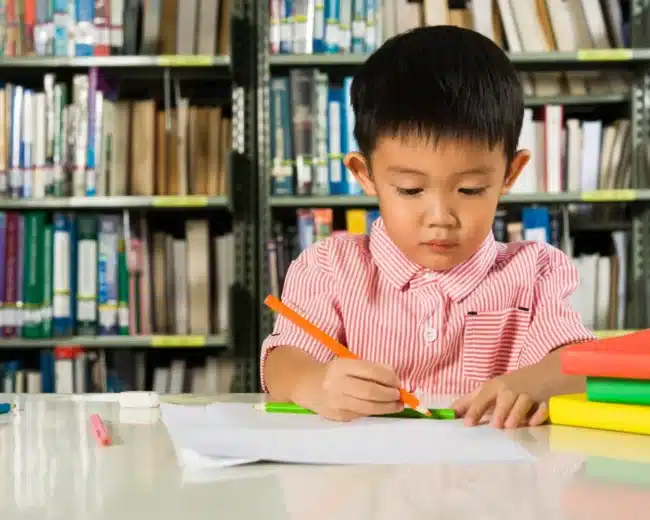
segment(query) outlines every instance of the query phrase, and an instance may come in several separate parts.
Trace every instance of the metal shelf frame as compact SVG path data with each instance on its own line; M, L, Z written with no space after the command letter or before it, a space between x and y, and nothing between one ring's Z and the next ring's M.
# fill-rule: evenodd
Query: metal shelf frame
M620 203L633 203L636 209L631 226L630 260L631 268L628 292L630 299L628 318L625 325L627 329L646 328L650 323L650 204L650 154L648 146L650 142L650 0L631 0L631 48L607 51L593 50L576 52L530 53L510 54L510 58L519 70L626 70L632 77L629 94L584 97L566 96L551 99L553 104L575 105L628 104L632 128L633 154L632 159L634 196L628 190L586 195L574 193L548 194L512 194L502 200L503 205L517 204ZM377 201L371 197L336 196L324 197L279 197L270 195L270 172L271 160L269 146L270 125L269 112L269 89L271 73L285 73L289 68L304 67L320 67L334 74L351 74L368 57L362 54L340 55L269 55L268 44L269 16L267 2L260 2L258 9L261 44L258 40L260 89L258 111L259 188L258 195L258 272L260 292L257 299L260 316L260 341L272 330L274 316L262 303L270 287L268 264L264 249L271 236L273 213L287 208L332 207L377 207ZM536 97L525 100L528 107L541 106L551 100ZM605 331L605 335L616 334L612 331Z
M257 362L259 350L260 334L258 305L259 297L259 266L258 216L259 188L258 131L260 127L258 122L259 60L263 57L260 53L261 39L265 30L260 18L259 3L255 0L233 0L231 24L231 62L232 76L233 150L230 167L229 196L235 242L235 282L230 294L232 354L235 365L235 374L232 390L236 392L250 392L256 390L258 369Z
M71 346L89 348L119 349L142 348L216 348L228 351L231 347L231 339L227 333L201 337L197 336L175 336L171 335L149 336L85 336L59 337L32 339L20 338L6 338L0 340L0 350L12 349L48 348L60 346Z
M0 211L45 210L54 211L108 210L137 209L155 209L166 210L177 209L186 211L195 208L199 209L206 208L216 208L229 209L230 205L229 198L225 196L209 197L199 196L96 196L94 197L51 197L40 199L0 199Z

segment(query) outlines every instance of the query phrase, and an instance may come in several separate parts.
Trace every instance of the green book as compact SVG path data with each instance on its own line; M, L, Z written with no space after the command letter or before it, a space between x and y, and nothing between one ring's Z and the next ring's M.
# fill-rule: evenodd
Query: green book
M23 296L23 319L22 336L26 338L37 339L41 337L41 327L42 315L41 311L42 299L42 279L43 245L45 222L45 213L41 211L25 212L24 219L24 261Z
M650 405L650 381L645 380L587 377L586 386L587 399L590 401L639 405Z
M55 197L61 197L66 195L65 188L65 176L63 173L67 147L66 136L66 120L64 108L67 103L67 88L65 83L57 83L54 87L53 112L54 133L53 166L54 166L52 191Z
M127 261L127 255L124 236L120 236L118 240L118 335L129 335L129 275Z
M53 267L54 263L53 248L53 242L54 234L52 222L48 222L45 226L43 241L44 258L43 265L42 288L43 292L42 296L41 317L42 318L41 325L42 328L41 333L42 338L50 338L53 334L52 326L53 306Z

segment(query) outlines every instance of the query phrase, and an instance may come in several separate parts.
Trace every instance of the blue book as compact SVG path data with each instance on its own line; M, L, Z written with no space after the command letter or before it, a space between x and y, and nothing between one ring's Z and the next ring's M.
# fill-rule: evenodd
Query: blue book
M313 39L313 53L324 53L326 49L325 38L325 0L314 0Z
M341 127L342 131L343 147L342 152L344 156L349 153L358 151L358 146L354 137L354 127L355 121L353 109L351 103L350 91L353 77L345 77L343 83L343 119ZM359 183L352 173L346 169L346 176L348 191L348 195L362 195L363 192Z
M348 186L342 152L344 144L343 119L343 89L336 87L330 87L328 94L328 161L329 193L333 195L343 195L348 193Z
M522 211L523 236L524 240L530 240L548 243L551 241L551 223L550 214L548 208L542 207L526 207Z
M71 24L71 18L68 4L68 0L52 0L53 2L52 12L53 30L53 50L54 56L60 57L64 57L68 56L69 39L68 38L69 28Z
M271 194L276 195L294 195L294 171L292 125L290 91L289 78L272 78L270 92L270 116L271 134L270 138L271 160Z
M370 234L372 227L373 224L377 218L379 218L380 214L379 210L368 210L366 216L367 220L366 221L366 225L367 233Z
M121 219L120 215L99 215L98 249L98 284L97 293L98 313L99 317L98 322L99 335L116 335L118 331L118 237Z
M293 0L282 0L280 7L280 54L291 54L293 50Z
M340 0L325 0L325 28L324 37L325 53L340 53Z
M378 14L379 0L365 0L366 16L365 39L365 53L371 53L376 50L378 43L378 27L377 23L379 19Z
M353 0L351 44L353 53L362 53L366 52L366 0Z
M92 56L94 51L94 6L95 0L76 0L75 9L76 34L75 45L75 56Z

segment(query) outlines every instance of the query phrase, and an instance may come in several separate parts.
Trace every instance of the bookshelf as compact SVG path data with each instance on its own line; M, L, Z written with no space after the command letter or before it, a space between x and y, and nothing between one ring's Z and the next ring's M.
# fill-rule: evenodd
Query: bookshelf
M614 77L618 87L606 92L593 86L578 94L568 80L561 88L541 95L538 88L526 88L526 109L532 109L536 120L547 105L563 106L563 119L602 120L603 132L610 125L617 129L620 120L629 120L629 143L624 154L631 171L628 182L604 182L598 179L592 188L583 182L577 189L533 190L509 194L501 200L500 211L509 214L528 206L549 208L571 223L572 232L584 233L588 242L593 232L614 231L625 233L629 250L627 261L627 312L618 327L598 327L597 336L606 337L649 326L650 320L650 286L646 274L650 269L650 181L647 177L647 161L645 157L650 123L646 97L650 86L650 43L646 28L650 18L650 10L645 2L622 1L625 26L607 48L603 42L586 44L562 37L554 37L554 27L543 27L545 42L525 41L512 42L506 33L500 42L521 75L534 78L540 73L558 73L575 78L585 74ZM317 69L330 85L341 87L381 41L368 40L356 51L325 52L315 36L312 51L296 54L280 49L293 43L282 39L287 24L296 22L278 15L266 3L259 8L264 11L266 39L270 42L263 55L262 80L265 87L258 119L264 131L260 133L260 152L264 157L260 171L259 238L261 244L273 243L276 249L277 228L286 230L287 222L292 228L298 212L332 210L335 230L346 220L340 217L350 210L377 210L377 201L372 197L350 194L327 194L327 189L300 193L296 185L280 194L274 188L274 165L279 164L272 138L276 122L272 119L273 79L289 77L292 71ZM384 9L390 4L403 11L390 22L397 26L419 9L419 21L398 31L425 24L428 16L439 16L444 2L428 1L384 0L377 3ZM260 251L260 285L264 294L272 291L278 277L272 276L268 255ZM470 2L450 0L446 5L458 15L462 9L466 27L486 13L467 13L473 8ZM262 338L272 330L274 315L260 304ZM369 14L363 22L373 26L374 34L385 29L387 20L372 21ZM595 213L575 219L572 210L577 206L591 208ZM455 24L448 8L446 21L435 20L434 24L449 23ZM602 13L604 23L611 34L609 13ZM556 13L548 13L547 22L553 24ZM313 225L317 229L316 217L312 213ZM427 14L427 6L435 12ZM342 21L338 30L345 29ZM291 241L285 234L282 240Z
M59 350L65 362L74 350L75 360L104 363L104 390L114 391L120 387L114 375L126 366L127 377L138 371L149 389L155 386L159 367L169 371L167 389L215 392L215 374L223 376L219 391L246 391L254 388L257 380L256 363L259 327L257 320L257 235L256 218L258 163L256 134L258 67L258 20L257 3L252 0L204 1L202 9L217 9L220 23L204 24L196 12L188 18L183 11L184 2L160 2L175 12L124 11L122 30L123 45L102 45L102 30L97 30L94 47L80 49L80 40L68 40L68 51L36 50L21 27L9 36L0 63L2 90L19 87L35 96L44 91L48 75L67 95L66 108L77 104L74 87L79 78L99 77L103 106L128 103L126 126L110 122L111 131L97 125L95 136L116 138L122 129L128 129L127 158L116 168L102 170L106 185L84 192L75 183L76 170L91 167L85 163L69 169L64 163L65 187L54 194L48 185L29 197L26 179L14 193L0 193L0 214L39 218L51 229L59 215L68 216L76 238L75 262L79 259L80 222L95 222L97 235L90 241L98 263L88 278L96 281L92 324L80 323L79 315L61 331L24 334L25 321L35 315L32 305L17 305L22 322L0 338L0 377L21 378L23 386L35 376L45 378L43 362L55 364ZM102 287L100 223L105 216L117 217L117 241L138 241L137 285L144 276L143 265L147 266L149 278L144 283L151 292L147 301L138 291L136 304L126 312L128 324L115 335L112 310L107 327L102 314L113 303L100 301ZM185 283L155 287L157 281L176 271L178 251L182 251ZM92 20L71 19L71 38L79 37L81 23L97 24L98 11ZM69 304L78 309L89 297L71 287ZM160 24L155 34L139 33L140 26ZM41 176L40 165L20 164L20 168ZM120 151L117 139L110 157L101 156L106 166ZM173 304L182 295L188 306L183 312ZM82 138L70 131L63 134L75 145ZM81 282L85 277L70 267L69 277ZM185 152L179 151L181 128L185 128ZM180 122L180 101L186 102L185 123ZM49 313L37 304L38 324ZM135 253L126 246L124 256L132 263ZM173 172L169 164L183 165L184 173ZM186 23L198 24L184 38ZM17 239L26 249L28 241L23 234ZM229 236L226 247L214 243ZM201 247L192 249L190 234ZM219 154L210 158L209 153L217 147ZM84 5L92 11L93 0ZM131 298L134 285L126 290ZM126 265L131 280L131 263ZM88 236L83 245L87 254Z

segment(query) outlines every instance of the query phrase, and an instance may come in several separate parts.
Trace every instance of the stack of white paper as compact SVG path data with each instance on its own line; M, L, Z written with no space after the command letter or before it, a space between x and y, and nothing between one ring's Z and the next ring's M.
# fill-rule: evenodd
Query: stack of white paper
M332 464L420 464L446 462L485 462L530 461L535 458L504 432L487 426L465 427L461 421L391 418L366 418L347 423L332 422L313 415L289 414L272 414L257 410L251 404L231 403L217 403L201 406L187 406L161 403L162 418L176 450L185 466L222 467L264 460L295 463Z

